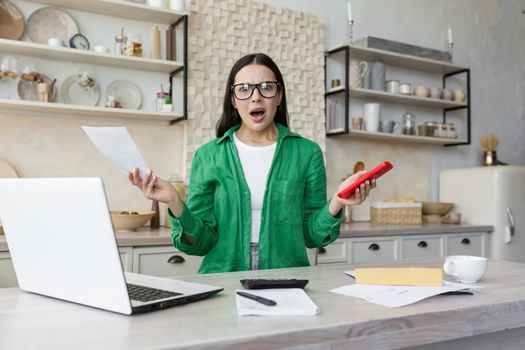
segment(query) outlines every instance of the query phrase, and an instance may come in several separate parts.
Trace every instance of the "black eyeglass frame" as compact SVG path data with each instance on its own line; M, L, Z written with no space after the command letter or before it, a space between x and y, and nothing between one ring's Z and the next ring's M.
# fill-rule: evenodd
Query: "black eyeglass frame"
M281 88L281 83L277 81L264 81L257 84L242 83L231 85L230 88L235 97L239 100L246 100L252 97L253 93L256 87L261 96L265 98L274 98L278 93ZM267 83L272 83L276 84L277 89L276 90L275 95L274 95L270 97L263 94L260 89L262 84L269 84ZM239 98L236 93L235 88L236 86L240 86L241 85L247 85L252 89L250 93L250 95L245 98Z

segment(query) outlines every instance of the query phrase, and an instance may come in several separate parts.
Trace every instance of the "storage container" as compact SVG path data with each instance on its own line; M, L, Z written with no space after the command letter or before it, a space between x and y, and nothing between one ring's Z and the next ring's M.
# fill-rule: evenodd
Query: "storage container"
M393 202L374 202L371 206L371 222L374 224L422 224L422 204L418 202L397 203Z

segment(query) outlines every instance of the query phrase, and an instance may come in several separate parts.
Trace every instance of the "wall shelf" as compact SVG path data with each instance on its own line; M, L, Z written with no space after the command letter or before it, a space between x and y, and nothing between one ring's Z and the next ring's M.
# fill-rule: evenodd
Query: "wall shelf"
M70 62L96 64L121 68L169 73L184 66L182 62L153 59L141 57L133 57L121 55L98 53L92 51L75 49L64 47L62 48L28 42L18 41L6 39L0 39L0 52L19 55L23 55L47 59Z
M152 7L147 5L128 1L118 0L34 0L30 0L31 2L54 6L67 8L99 14L142 21L164 24L171 24L188 14L185 12L178 12L171 10Z
M372 61L381 60L384 64L408 69L434 73L446 74L464 70L468 68L443 61L428 59L415 56L364 47L361 46L349 45L350 52L350 56L359 58L368 61Z
M125 120L151 122L159 123L165 125L172 124L184 118L172 113L165 113L149 112L140 110L122 109L115 109L103 107L96 107L76 105L60 103L51 103L5 99L0 99L0 110L4 111L10 111L51 116L68 116L73 115L80 116L85 118L94 117L104 118L118 120Z
M406 95L390 93L382 91L360 88L350 88L350 97L364 98L378 101L398 104L441 109L446 108L467 107L466 103L461 103L439 99L428 98L411 95Z
M181 116L173 113L161 113L139 110L115 109L58 103L45 103L30 101L0 99L0 106L2 110L33 115L37 114L58 115L64 116L71 115L86 117L99 117L133 121L156 122L170 125L187 118L187 106L188 16L186 12L179 12L166 9L155 8L144 4L120 0L28 0L34 3L67 8L87 12L116 17L162 24L168 24L172 29L182 28L183 46L182 61L177 61L128 56L74 49L67 47L53 47L36 43L4 39L0 39L0 52L10 54L27 56L64 62L84 63L142 71L168 73L170 82L169 93L173 97L173 77L182 75L183 111Z
M392 140L436 144L447 146L465 145L471 143L470 96L470 69L447 62L387 51L352 45L342 45L325 52L325 79L327 79L327 66L328 58L337 61L344 66L343 73L339 72L338 78L342 80L343 84L335 88L327 88L325 93L326 131L327 136L347 134L360 138L371 138L383 140ZM397 104L409 107L415 106L442 110L442 122L447 124L447 113L458 110L464 110L466 115L465 121L466 127L466 139L456 139L433 137L424 137L376 132L369 132L358 130L349 130L349 106L352 98L362 99L366 101ZM350 58L368 61L380 61L386 66L401 67L409 70L442 75L442 87L447 88L447 79L459 75L465 75L466 95L466 101L461 103L453 101L390 93L385 91L381 91L362 88L350 87L349 80L349 66ZM344 109L343 113L337 107L342 98ZM336 106L336 108L330 109L329 103L331 107ZM326 87L329 82L325 81Z
M392 133L372 132L365 131L359 130L351 130L346 134L343 129L338 130L326 131L330 135L335 135L342 134L347 135L347 137L363 139L373 139L387 141L397 141L415 143L421 143L443 145L450 145L459 143L467 141L454 138L425 137L419 136L405 135Z

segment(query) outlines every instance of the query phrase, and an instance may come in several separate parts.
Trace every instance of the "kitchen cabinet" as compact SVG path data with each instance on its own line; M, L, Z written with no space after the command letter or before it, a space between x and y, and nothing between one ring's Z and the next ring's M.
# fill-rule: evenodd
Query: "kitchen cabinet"
M131 247L119 247L119 255L121 260L122 266L124 271L129 272L133 272L133 248Z
M469 233L407 235L387 236L340 238L320 251L318 258L318 264L327 264L336 262L365 263L393 260L454 255L468 255L488 257L488 233L482 232L467 232Z
M17 281L12 262L9 252L0 252L0 288L16 287L18 286Z
M449 145L459 145L470 144L470 69L446 62L370 48L350 45L335 48L325 53L325 83L326 89L325 96L326 128L327 136L345 134L355 138L370 139ZM349 123L349 109L351 98L357 98L372 102L388 103L410 107L420 107L442 111L443 124L447 122L447 113L458 110L466 111L464 121L466 128L461 138L430 137L377 132L370 132L362 130L350 130ZM466 96L466 102L460 102L392 93L364 88L355 88L349 86L349 67L350 59L364 60L370 62L378 60L384 63L386 67L393 67L426 74L437 74L442 76L442 87L446 89L449 78L462 74L465 74ZM334 87L328 82L338 76L342 84Z
M171 246L161 246L157 247L133 247L133 272L150 275L167 277L171 276L190 275L197 274L199 268L203 258L202 256L192 256L182 253L173 247Z
M124 271L165 277L197 274L203 257L197 256L190 256L180 252L171 246L149 246L147 247L119 247L119 253ZM14 269L9 252L0 252L0 288L14 287L18 286Z
M145 71L169 73L171 86L174 76L182 74L182 93L183 97L182 114L153 112L145 110L120 109L59 103L47 103L6 99L0 99L0 107L4 112L8 111L17 113L44 114L50 116L58 115L63 116L78 115L84 118L97 117L103 117L107 119L145 121L152 123L172 124L187 118L187 61L188 16L186 14L166 9L155 8L147 5L127 1L105 0L32 0L32 2L122 18L163 24L167 24L174 28L183 28L184 49L182 61L172 61L142 57L132 57L61 47L56 47L28 42L5 39L0 39L0 50L3 54L31 56L38 58L78 63L83 63ZM172 95L172 85L169 91Z

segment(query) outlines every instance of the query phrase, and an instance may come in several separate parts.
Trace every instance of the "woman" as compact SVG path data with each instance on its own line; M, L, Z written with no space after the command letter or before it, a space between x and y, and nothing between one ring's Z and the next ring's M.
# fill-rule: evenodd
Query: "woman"
M188 203L184 204L174 189L168 182L148 172L142 180L137 169L128 174L130 182L141 189L147 198L167 203L172 227L172 240L176 248L188 254L205 256L198 273L206 273L291 267L309 265L305 247L311 248L325 246L338 238L341 219L341 209L346 205L356 205L365 200L375 183L364 183L348 201L335 195L366 172L362 171L344 181L327 204L326 197L326 177L322 152L317 144L291 132L288 128L285 84L278 66L265 54L252 54L243 57L236 62L229 75L223 105L223 113L216 127L217 138L198 149L192 162Z

